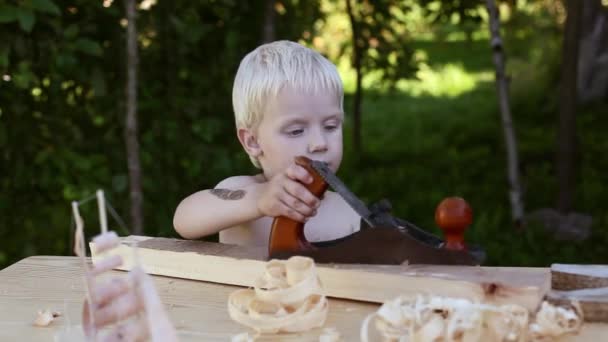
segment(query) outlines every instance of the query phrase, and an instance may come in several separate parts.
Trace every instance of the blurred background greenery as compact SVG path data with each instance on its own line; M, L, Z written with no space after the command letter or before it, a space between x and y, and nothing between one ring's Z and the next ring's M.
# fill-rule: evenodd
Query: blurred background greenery
M467 240L484 246L490 265L545 266L551 263L606 263L608 258L608 214L606 210L607 158L608 97L606 92L577 106L577 151L573 210L592 216L591 234L585 238L558 238L552 230L533 220L518 229L511 221L506 155L495 82L485 1L351 1L359 29L362 58L361 146L353 144L353 99L356 89L356 73L353 67L353 32L345 0L171 1L145 0L138 2L139 91L138 116L146 236L177 236L172 227L172 214L179 201L192 192L211 187L228 176L255 172L236 140L231 103L231 83L241 58L266 39L291 39L317 49L337 65L346 85L345 160L338 174L353 191L369 202L388 197L396 214L436 233L433 210L443 197L459 195L471 202L475 220L467 234ZM40 254L71 255L71 201L84 199L101 187L122 218L129 219L129 187L125 141L126 20L123 1L0 0L0 215L0 269L26 256ZM516 131L526 211L554 207L558 191L555 160L558 122L560 75L566 6L559 0L515 0L498 2L511 92L510 100ZM81 207L89 236L97 230L97 207L92 202ZM124 235L130 233L110 220L112 228ZM594 0L605 15L608 1Z

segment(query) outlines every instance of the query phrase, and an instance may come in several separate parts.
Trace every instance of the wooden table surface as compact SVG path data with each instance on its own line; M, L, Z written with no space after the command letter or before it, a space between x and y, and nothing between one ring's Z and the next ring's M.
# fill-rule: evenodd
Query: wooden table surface
M68 329L81 329L81 313L84 296L84 284L79 259L75 257L49 256L34 256L22 260L0 271L0 341L52 341L56 335L64 332ZM248 331L247 328L231 320L227 310L227 296L238 287L181 279L157 276L153 276L159 294L174 325L179 333L180 341L229 341L231 336ZM359 327L362 320L370 313L379 308L376 304L330 299L330 312L325 327L336 327L347 341L359 341ZM47 327L34 327L32 323L39 309L59 311L63 314ZM316 329L308 333L280 335L280 340L317 341L322 329ZM117 274L126 275L121 271L111 271Z
M84 284L79 260L75 257L49 256L34 256L22 260L0 271L0 341L52 341L57 337L71 331L72 335L81 332L81 313L84 295ZM249 330L230 319L227 310L227 297L238 287L188 280L157 276L153 276L157 289L170 317L178 332L181 341L226 341L235 335ZM379 305L330 298L330 311L325 327L335 327L346 341L358 341L360 324L367 315L377 309ZM608 326L601 324L586 324L582 333L577 337L564 339L568 341L599 341L608 336ZM53 311L59 311L63 314L47 327L34 327L32 323L39 309L49 309ZM305 334L289 334L279 335L279 340L317 341L322 330L316 329ZM111 271L117 274L126 274L120 271Z

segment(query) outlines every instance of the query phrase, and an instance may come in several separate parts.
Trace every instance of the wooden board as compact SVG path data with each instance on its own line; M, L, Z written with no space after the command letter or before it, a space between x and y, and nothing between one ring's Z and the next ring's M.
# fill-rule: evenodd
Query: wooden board
M381 303L401 295L416 294L430 294L442 296L459 297L491 304L516 304L521 305L532 311L536 309L549 289L550 281L548 269L536 268L514 268L492 267L414 265L351 265L325 264L318 266L318 272L326 294L330 297ZM266 251L260 248L251 248L207 242L137 236L130 236L122 239L121 245L109 252L122 256L126 263L119 269L130 270L133 266L133 245L138 244L138 257L146 272L153 274L225 284L251 287L256 278L263 273ZM98 255L92 243L93 262L97 262L106 255Z

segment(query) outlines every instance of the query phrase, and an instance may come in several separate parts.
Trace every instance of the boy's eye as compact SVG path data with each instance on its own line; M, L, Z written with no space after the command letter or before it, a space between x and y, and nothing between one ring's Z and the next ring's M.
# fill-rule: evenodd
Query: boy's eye
M286 133L288 133L288 135L293 136L298 136L302 134L303 133L303 129L292 129L294 130L290 130Z
M324 125L324 128L328 131L333 131L339 128L340 124L339 122L337 123L331 122L333 123L328 123Z

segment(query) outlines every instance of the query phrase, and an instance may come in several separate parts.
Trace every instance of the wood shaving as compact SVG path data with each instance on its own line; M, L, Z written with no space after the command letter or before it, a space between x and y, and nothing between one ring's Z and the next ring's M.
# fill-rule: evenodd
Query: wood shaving
M319 342L337 342L342 341L342 337L338 330L335 328L331 327L329 328L325 328L319 338Z
M255 340L259 335L260 334L252 334L248 332L242 332L244 333L240 333L231 337L231 342L254 342Z
M402 296L385 303L374 313L368 316L363 322L360 333L362 342L369 341L369 326L372 321L384 341L404 341L408 342L427 341L461 341L465 342L480 341L511 341L515 342L534 341L551 341L566 334L577 334L583 322L580 307L575 305L571 308L556 307L544 301L533 322L526 308L516 305L506 305L498 306L471 302L465 299L461 299L419 295L415 297Z
M547 302L543 302L541 308L536 316L536 321L530 325L530 332L533 341L542 341L551 340L563 335L577 333L581 328L583 321L582 309L578 302L572 302L570 308L559 307L552 305Z
M45 310L40 310L37 312L37 316L33 323L34 326L37 326L42 327L47 326L51 324L55 318L61 316L61 312L51 312L51 311L47 309Z
M230 295L228 301L228 311L232 319L261 333L298 332L306 331L323 325L327 317L328 301L322 293L321 284L316 272L314 261L310 258L298 256L294 256L286 261L276 260L269 261L266 265L264 274L257 279L254 284L254 289L237 290Z

